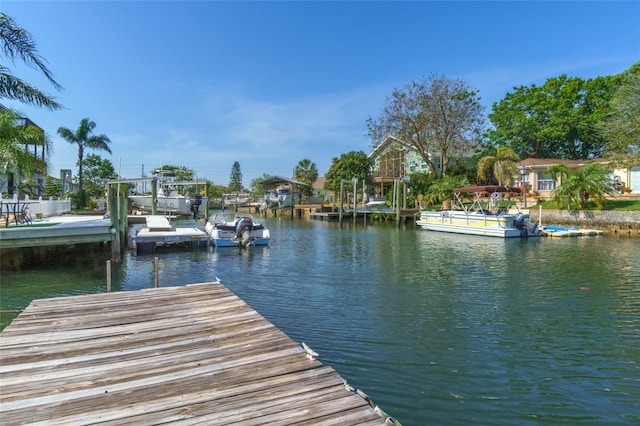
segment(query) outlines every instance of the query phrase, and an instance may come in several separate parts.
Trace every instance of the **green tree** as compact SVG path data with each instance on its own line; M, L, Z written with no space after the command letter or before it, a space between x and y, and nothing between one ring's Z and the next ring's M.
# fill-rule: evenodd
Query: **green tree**
M340 191L340 185L342 180L352 180L356 177L359 181L368 180L368 176L373 165L373 161L369 159L366 153L362 151L351 151L340 156L332 159L332 163L326 175L325 185L325 189L336 192Z
M48 174L45 178L45 182L44 189L45 189L44 196L47 197L60 197L62 190L62 186L60 181L51 177Z
M34 86L12 75L10 69L5 65L9 62L15 63L18 58L28 66L42 73L57 90L62 90L62 86L55 80L52 73L48 68L44 59L38 54L37 45L30 33L19 27L13 19L4 13L0 13L0 49L3 55L2 64L0 64L0 99L5 98L53 110L59 109L63 106L51 96L41 91Z
M308 184L299 188L299 189L304 196L308 197L313 195L313 185L318 177L318 172L317 167L315 163L308 159L300 160L294 170L294 178L299 181Z
M10 109L0 109L0 166L4 173L12 169L23 175L29 177L33 176L35 171L40 171L46 175L47 165L45 161L29 152L27 146L46 146L45 151L49 152L51 148L49 139L46 134L36 127L19 125L21 120L18 114L14 111Z
M77 160L78 170L79 198L78 203L79 208L84 208L86 204L86 198L83 186L83 162L85 149L102 150L111 153L111 150L109 146L110 140L105 134L95 135L91 135L96 126L95 122L89 120L89 118L82 119L78 128L74 132L67 128L61 126L58 130L58 134L69 143L74 144L78 146L78 162Z
M469 184L466 176L460 175L455 176L451 175L446 175L441 177L432 184L427 191L424 198L425 202L429 204L435 204L442 203L449 200L452 200L454 192L452 191L456 188L468 185Z
M415 81L401 89L395 89L387 100L382 112L377 119L367 118L368 133L373 142L374 147L381 144L388 135L392 135L408 148L418 153L433 173L446 174L450 156L464 155L479 142L484 126L484 111L477 91L470 89L467 83L458 79L449 79L443 76L432 75L427 79ZM441 166L439 172L433 160L433 154L440 155Z
M428 191L429 187L438 179L438 176L432 173L427 173L422 172L418 173L413 173L409 175L409 192L408 199L409 205L414 205L417 197L421 195L423 200Z
M250 184L250 192L254 194L263 194L266 192L262 183L265 180L271 177L272 176L266 173L262 173L264 174L260 177L253 178Z
M167 181L190 181L195 180L195 174L194 170L190 168L185 166L167 165L162 165L161 167L153 169L151 173L154 175L158 175L162 174L163 178Z
M578 78L571 78L564 75L549 79L541 86L518 87L494 105L489 117L494 127L487 132L487 137L494 146L505 146L510 148L520 157L580 159L600 157L604 152L606 142L599 130L600 124L610 111L609 104L621 80L621 76L608 76L585 80Z
M552 193L552 198L561 208L574 209L586 209L589 200L593 200L597 207L602 207L606 201L605 194L613 194L613 190L609 171L597 162L590 162L576 170L572 171L563 163L552 166L547 171L552 175L560 178L560 184Z
M636 74L631 72L625 77L624 81L618 89L611 103L611 113L606 120L601 126L601 131L604 137L607 141L606 146L606 150L607 154L615 156L635 155L640 154L640 61L634 67Z
M229 191L234 192L238 192L243 190L242 175L240 165L238 161L235 161L232 166L231 172L230 174Z
M99 198L103 196L106 185L106 181L110 179L117 179L118 175L113 166L112 162L95 154L90 154L83 160L84 180L84 189L87 196L94 198Z
M495 156L485 156L479 160L478 165L477 176L480 181L487 181L493 184L495 179L499 185L509 186L513 185L514 181L513 177L519 174L516 165L520 159L510 148L504 147L497 147Z

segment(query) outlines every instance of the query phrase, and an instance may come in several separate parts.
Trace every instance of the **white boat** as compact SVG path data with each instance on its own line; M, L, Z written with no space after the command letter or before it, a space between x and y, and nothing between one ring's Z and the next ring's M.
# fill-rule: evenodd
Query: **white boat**
M233 207L246 205L250 203L252 199L251 194L247 193L241 193L237 192L235 193L231 193L223 194L223 202L226 207Z
M270 234L269 230L265 228L263 224L258 221L250 214L224 215L211 216L204 227L206 231L217 247L238 247L245 248L250 246L267 245L270 240Z
M198 194L192 196L188 195L179 194L177 188L187 186L193 186L197 187L204 184L204 182L191 181L187 182L170 181L166 177L175 175L175 171L169 170L158 170L156 207L157 213L165 213L179 215L191 215L195 218L200 214L205 215L208 198ZM132 203L133 207L151 213L153 204L152 194L133 194L128 196Z
M528 214L520 212L509 214L498 208L498 202L504 193L519 193L519 189L491 185L487 186L468 186L454 189L454 198L451 210L421 210L415 223L426 230L445 232L506 238L523 237L539 237L541 233L537 223L531 221ZM473 194L475 200L469 205L465 205L462 201L463 194ZM484 207L479 199L489 196L489 201Z
M156 209L158 213L165 213L180 215L191 215L195 212L195 216L201 214L205 214L205 210L207 202L207 197L196 195L192 197L178 194L177 191L171 191L167 193L163 192L157 194ZM128 197L132 202L133 207L150 212L152 211L152 195L131 195Z
M289 187L284 187L270 192L265 195L262 205L262 210L285 209L291 208L293 204L293 193Z

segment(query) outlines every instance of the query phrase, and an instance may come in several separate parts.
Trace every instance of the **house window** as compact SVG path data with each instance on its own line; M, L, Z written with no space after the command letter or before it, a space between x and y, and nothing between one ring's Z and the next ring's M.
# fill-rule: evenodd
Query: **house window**
M553 176L547 172L539 171L538 174L538 191L550 191L555 190L556 185L555 180Z

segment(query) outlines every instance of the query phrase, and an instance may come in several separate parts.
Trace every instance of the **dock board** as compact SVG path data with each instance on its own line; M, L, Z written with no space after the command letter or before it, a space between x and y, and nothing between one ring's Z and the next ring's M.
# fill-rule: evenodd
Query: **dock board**
M3 425L24 424L158 424L163 423L198 424L287 425L293 424L382 425L386 422L366 399L345 387L343 379L331 368L308 356L305 350L218 282L184 286L35 300L0 334L0 420Z

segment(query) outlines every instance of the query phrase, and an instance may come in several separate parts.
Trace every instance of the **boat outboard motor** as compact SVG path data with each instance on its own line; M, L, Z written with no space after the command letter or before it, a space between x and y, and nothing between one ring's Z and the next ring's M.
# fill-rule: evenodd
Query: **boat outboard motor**
M239 219L236 225L236 238L238 238L240 247L244 248L251 244L251 233L253 229L253 223L250 217L243 217Z
M202 203L202 195L198 194L197 193L194 197L190 197L189 200L190 205L190 209L193 215L193 220L197 219L197 215L199 210L199 208Z
M528 214L518 213L514 219L514 226L521 231L521 236L526 237L529 235L535 236L539 234L537 222L532 222Z

